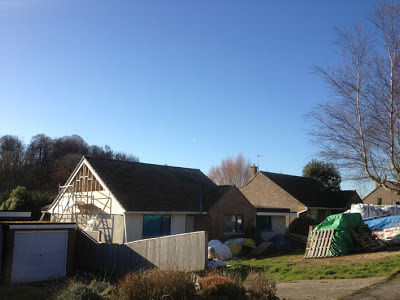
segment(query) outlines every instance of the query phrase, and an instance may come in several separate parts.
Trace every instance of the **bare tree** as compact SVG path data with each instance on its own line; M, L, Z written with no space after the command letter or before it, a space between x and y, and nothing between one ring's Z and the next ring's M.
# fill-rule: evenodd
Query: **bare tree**
M34 163L38 164L41 166L46 166L49 164L52 151L53 142L52 139L44 134L37 134L31 138L30 144L28 146L26 151L27 153L28 158Z
M25 153L25 146L21 140L21 139L15 136L5 135L0 138L0 189L9 189L14 187L20 181L24 182L26 178L27 174L25 167L26 166Z
M232 185L238 187L242 186L249 180L250 176L250 170L251 162L247 159L240 153L236 158L229 157L225 159L223 159L220 166L212 166L209 172L208 177L218 185Z
M318 105L306 116L313 122L313 129L311 133L315 142L321 147L321 155L328 160L335 161L339 167L347 169L357 179L368 178L388 188L387 181L391 180L400 183L400 84L400 2L381 2L367 24L362 25L356 25L349 31L338 30L338 38L337 42L342 54L342 63L336 67L317 67L316 71L324 78L332 90L332 98L325 104ZM366 29L372 25L371 33Z

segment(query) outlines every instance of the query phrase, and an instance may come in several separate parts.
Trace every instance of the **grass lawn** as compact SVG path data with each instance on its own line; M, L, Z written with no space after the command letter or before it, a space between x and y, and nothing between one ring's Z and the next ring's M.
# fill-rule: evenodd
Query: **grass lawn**
M234 272L238 272L244 274L251 270L265 271L270 278L279 281L286 281L316 279L336 279L359 278L389 276L400 270L400 251L388 251L373 253L356 254L340 257L335 257L315 259L304 259L304 251L295 253L278 256L273 256L262 259L256 259L228 261L227 263Z
M36 284L17 284L8 286L4 285L0 285L0 300L16 300L21 299L38 300L42 300L47 299L49 295L46 292L42 285Z

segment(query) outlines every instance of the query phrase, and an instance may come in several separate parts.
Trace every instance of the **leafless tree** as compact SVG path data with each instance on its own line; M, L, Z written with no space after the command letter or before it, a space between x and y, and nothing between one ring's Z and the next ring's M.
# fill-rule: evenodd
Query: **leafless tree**
M247 159L240 153L236 158L229 157L225 159L223 159L220 166L212 166L209 172L208 177L218 185L232 185L238 187L240 187L244 185L250 177L250 170L251 162Z
M341 50L342 62L338 67L317 67L316 72L324 78L332 90L332 97L328 102L317 106L306 116L313 124L312 133L313 139L321 148L321 155L328 160L335 161L341 168L345 168L352 174L354 179L361 179L368 178L388 189L387 181L394 181L400 183L400 40L400 2L381 2L366 24L356 25L349 31L338 30L337 44Z

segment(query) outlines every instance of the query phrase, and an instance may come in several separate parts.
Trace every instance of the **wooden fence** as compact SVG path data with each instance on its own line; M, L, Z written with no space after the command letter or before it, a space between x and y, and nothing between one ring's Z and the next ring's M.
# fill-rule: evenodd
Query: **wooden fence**
M155 267L182 270L204 270L207 263L207 233L203 231L175 235L141 240L124 244L115 244L99 243L81 230L79 233L77 255L77 266L79 268L91 271L104 271L112 273L122 273Z

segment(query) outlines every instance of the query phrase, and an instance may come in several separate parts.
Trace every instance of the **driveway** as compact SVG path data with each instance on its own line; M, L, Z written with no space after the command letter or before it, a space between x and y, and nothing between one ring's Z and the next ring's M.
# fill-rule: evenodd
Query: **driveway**
M398 275L386 282L380 284L374 285L366 289L359 293L349 296L344 299L365 299L363 300L382 299L388 300L395 299L400 299L400 273Z
M282 299L284 298L288 300L295 299L333 299L344 298L360 290L368 287L374 284L384 281L387 277L372 277L374 278L351 279L338 279L316 280L301 280L296 282L284 283L277 283L277 296ZM356 299L377 299L379 298L366 298L360 294L360 298ZM380 297L379 299L392 299L394 298L384 298ZM355 300L354 296L350 298ZM395 299L400 299L398 296Z

